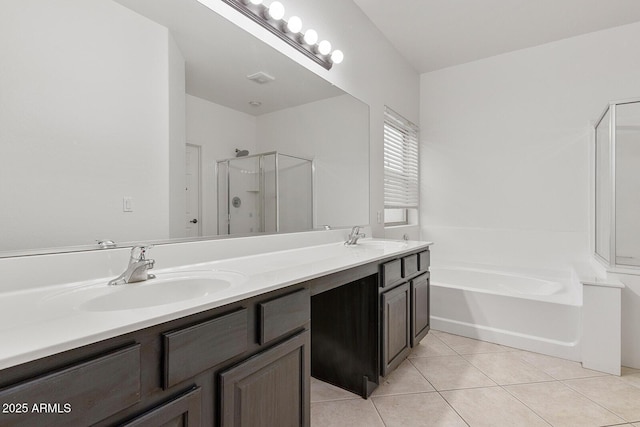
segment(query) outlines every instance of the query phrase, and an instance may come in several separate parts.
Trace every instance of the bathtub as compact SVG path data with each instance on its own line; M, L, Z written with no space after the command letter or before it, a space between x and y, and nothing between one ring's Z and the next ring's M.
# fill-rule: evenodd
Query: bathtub
M433 329L513 347L577 361L581 360L580 338L581 330L582 287L579 282L572 280L570 274L549 276L547 272L526 272L502 271L466 266L431 266L431 325Z

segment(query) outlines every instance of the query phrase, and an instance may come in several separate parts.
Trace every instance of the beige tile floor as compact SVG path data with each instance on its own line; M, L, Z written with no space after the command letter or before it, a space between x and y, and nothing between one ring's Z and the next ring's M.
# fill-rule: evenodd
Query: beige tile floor
M315 379L311 383L311 427L430 426L486 426L490 427L563 426L587 427L592 426L609 426L640 427L640 370L624 368L622 376L618 377L582 368L579 363L511 348L432 330L403 364L387 378L382 379L379 387L368 400Z

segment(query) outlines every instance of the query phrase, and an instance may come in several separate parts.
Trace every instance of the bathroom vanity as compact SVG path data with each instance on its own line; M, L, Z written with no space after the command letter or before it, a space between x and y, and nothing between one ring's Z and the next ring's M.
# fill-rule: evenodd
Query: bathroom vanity
M197 265L197 271L239 271L245 265L246 279L203 304L192 301L193 307L159 315L155 307L85 315L75 306L69 310L69 329L59 332L62 351L4 368L0 373L0 425L24 426L115 425L142 426L175 425L203 426L222 425L310 425L310 375L367 397L372 393L382 376L390 373L429 330L429 242L364 241L352 249L339 243ZM78 325L75 332L72 324L94 320L95 324ZM71 291L81 292L76 284ZM278 266L278 260L289 267Z

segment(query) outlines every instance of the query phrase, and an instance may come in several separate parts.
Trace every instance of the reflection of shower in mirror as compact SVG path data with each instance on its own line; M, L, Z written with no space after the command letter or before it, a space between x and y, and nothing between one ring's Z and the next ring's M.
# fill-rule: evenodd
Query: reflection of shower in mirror
M248 150L244 150L238 149L236 147L235 151L236 155L235 157L242 157L250 155Z
M217 161L218 231L219 235L244 234L254 232L293 232L313 229L313 160L274 152L256 154Z

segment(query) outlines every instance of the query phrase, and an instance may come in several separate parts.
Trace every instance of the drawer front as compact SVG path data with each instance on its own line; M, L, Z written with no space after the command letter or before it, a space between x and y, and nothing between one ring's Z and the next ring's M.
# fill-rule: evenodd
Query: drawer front
M194 388L189 391L174 399L128 422L121 425L121 427L153 427L162 426L164 427L177 426L200 427L201 425L202 405L201 388Z
M259 304L260 320L259 344L263 344L282 336L301 327L310 321L310 291L307 289L302 289L291 294L263 303Z
M412 254L402 258L402 277L406 278L411 276L415 274L419 271L418 268L418 254Z
M400 259L388 262L381 265L381 286L386 287L394 284L398 282L402 279L402 263Z
M418 266L420 271L426 271L429 269L430 263L430 252L431 251L428 250L421 252L418 255L419 260Z
M163 334L164 380L163 385L166 389L200 373L246 351L248 339L248 330L247 309L243 308L235 312L183 329Z
M0 424L15 426L54 426L91 425L137 403L140 399L141 378L140 345L137 344L126 348L43 376L0 391L0 400L2 404L26 404L26 413L0 413Z

